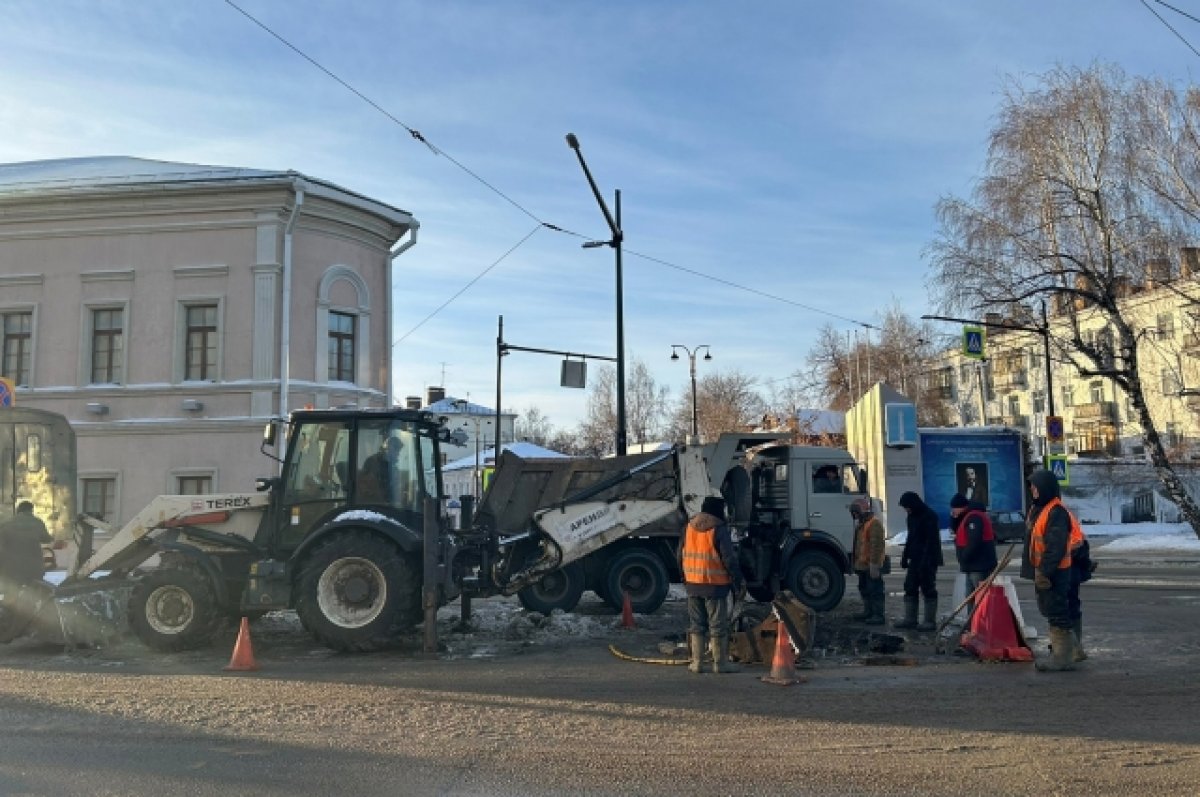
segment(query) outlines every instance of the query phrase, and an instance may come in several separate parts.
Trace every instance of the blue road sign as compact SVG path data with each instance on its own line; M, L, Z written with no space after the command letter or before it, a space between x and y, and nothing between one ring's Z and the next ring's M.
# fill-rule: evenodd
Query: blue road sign
M1051 456L1047 458L1048 468L1054 475L1060 486L1069 486L1069 470L1066 456Z
M9 380L0 376L0 407L11 407L15 405L15 385Z
M983 359L985 355L985 342L986 336L983 328L976 326L963 326L963 355L967 357L978 359Z

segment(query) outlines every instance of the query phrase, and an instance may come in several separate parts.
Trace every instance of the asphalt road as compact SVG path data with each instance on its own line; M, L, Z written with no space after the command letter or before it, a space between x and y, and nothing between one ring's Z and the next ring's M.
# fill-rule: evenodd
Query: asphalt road
M1041 674L1028 664L981 662L935 653L931 634L910 634L906 648L916 666L867 666L853 653L820 659L800 686L776 687L759 682L763 668L727 676L691 675L682 667L625 662L608 653L609 641L633 654L652 655L668 633L682 631L683 605L675 601L630 632L614 628L602 638L499 644L480 638L477 651L429 660L409 649L367 656L342 656L312 646L297 629L265 629L254 638L261 671L226 674L232 630L209 650L163 657L130 643L118 651L86 653L20 642L0 650L0 794L376 795L729 794L1196 794L1200 789L1200 691L1195 688L1200 639L1200 566L1161 555L1134 562L1106 558L1100 551L1101 570L1083 593L1089 658L1075 673ZM1024 616L1045 634L1027 583L1019 584ZM857 604L852 597L820 623L844 625ZM580 609L604 620L597 603ZM898 614L899 600L891 595L888 614ZM896 573L887 579L891 592L902 582Z

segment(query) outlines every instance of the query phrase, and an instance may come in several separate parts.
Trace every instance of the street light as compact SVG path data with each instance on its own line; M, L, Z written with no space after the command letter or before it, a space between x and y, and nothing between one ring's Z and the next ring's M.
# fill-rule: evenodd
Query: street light
M616 329L617 411L616 454L623 457L627 452L625 387L625 369L623 315L622 251L623 233L621 229L621 195L619 189L615 190L615 216L610 213L606 203L583 157L577 137L571 132L566 135L566 143L575 153L587 180L603 214L612 236L609 241L593 241L582 243L583 248L610 246L615 250L616 294Z
M673 344L671 358L674 362L679 360L678 350L681 349L685 351L689 359L692 397L692 435L689 444L694 445L699 444L698 425L696 370L696 357L703 349L705 353L704 360L709 362L712 358L708 345L700 345L692 349L686 346L678 344Z

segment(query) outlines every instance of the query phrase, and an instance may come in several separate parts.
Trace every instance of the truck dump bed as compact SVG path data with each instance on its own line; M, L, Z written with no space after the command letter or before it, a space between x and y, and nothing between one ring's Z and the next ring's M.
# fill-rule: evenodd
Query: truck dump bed
M640 499L676 500L678 490L673 451L608 458L568 458L526 459L507 451L502 453L489 486L475 514L475 527L507 534L528 530L535 511L574 501L604 501Z

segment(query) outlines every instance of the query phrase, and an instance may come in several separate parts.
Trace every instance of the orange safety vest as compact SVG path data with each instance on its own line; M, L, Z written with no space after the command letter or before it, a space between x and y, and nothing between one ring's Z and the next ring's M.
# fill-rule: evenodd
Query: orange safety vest
M1055 498L1048 502L1039 514L1032 529L1030 544L1029 562L1035 569L1040 567L1045 550L1045 543L1044 536L1050 513L1053 508L1063 506L1060 498ZM1070 522L1070 533L1064 556L1057 565L1057 569L1066 569L1071 566L1072 552L1081 545L1085 538L1080 525L1074 515L1064 507L1067 512Z
M715 528L705 531L697 529L690 522L686 529L682 559L684 582L691 584L718 585L730 585L732 580L721 559L715 544Z

